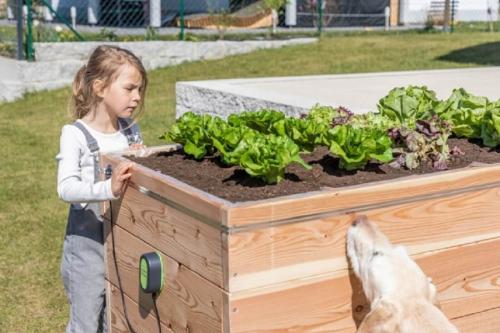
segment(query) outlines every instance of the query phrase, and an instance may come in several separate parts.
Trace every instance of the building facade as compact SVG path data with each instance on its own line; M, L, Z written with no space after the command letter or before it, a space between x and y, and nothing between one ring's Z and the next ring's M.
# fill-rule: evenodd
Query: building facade
M455 0L455 21L480 21L499 20L499 0ZM444 2L444 0L437 1L435 0L399 0L400 4L400 24L422 24L426 22L430 12L432 12L436 7L441 6Z

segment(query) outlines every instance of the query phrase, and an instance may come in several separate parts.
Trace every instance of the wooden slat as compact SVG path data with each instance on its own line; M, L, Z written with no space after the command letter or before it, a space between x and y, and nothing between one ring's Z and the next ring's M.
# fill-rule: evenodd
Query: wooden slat
M496 333L500 332L500 308L497 308L463 317L452 320L452 321L457 327L461 333Z
M231 333L239 333L281 331L291 330L305 332L354 332L356 326L370 309L363 294L359 281L351 275L344 276L300 286L294 288L290 285L286 288L262 294L256 291L255 295L250 295L247 291L245 297L239 297L237 293L232 293L230 302ZM438 296L443 310L449 318L461 317L465 314L481 312L500 306L500 265L500 239L492 241L454 248L434 253L429 253L416 260L428 276L432 277L438 289Z
M437 286L442 309L450 318L454 318L500 306L500 260L500 239L454 248L449 250L423 256L416 260L425 273L432 277L433 281Z
M222 254L222 261L224 276L224 291L228 292L228 296L224 297L223 310L223 318L224 332L227 333L231 332L230 325L230 317L229 312L230 314L229 303L229 278L228 274L229 270L228 263L229 265L228 256L228 236L225 232L221 234L222 240L222 245L223 249Z
M298 223L232 234L228 235L229 259L229 288L231 292L260 287L265 285L328 273L347 268L345 249L347 229L354 218L354 214L350 214ZM376 222L393 243L406 245L412 255L494 238L500 236L500 211L497 206L500 201L500 190L496 189L484 190L396 206L370 210L365 212L372 221Z
M477 191L483 186L500 186L500 170L500 165L496 165L474 167L431 174L414 176L367 184L295 195L280 198L235 204L228 208L227 226L245 226L280 221L329 212L339 212L354 211L382 204L400 204L420 200L434 196L442 196L453 191L462 191L473 186Z
M234 292L261 287L272 284L333 272L347 268L347 263L345 255L345 236L347 228L353 218L350 214L345 216L316 220L302 223L287 225L228 235L228 261L229 291Z
M344 277L289 289L262 295L230 301L231 333L241 333L282 332L292 331L299 332L334 332L351 329L354 333L354 322L351 316L351 290L348 278Z
M226 219L225 207L233 205L231 203L195 188L187 184L181 182L169 176L154 171L137 163L134 168L130 179L131 183L144 188L176 204L186 208L216 224L222 224ZM119 162L127 160L123 157L116 154L108 154L101 157L101 165L105 166L110 165L114 168Z
M144 332L154 333L158 332L158 326L156 317L153 309L148 309L140 308L138 304L125 295L124 296L125 306L127 310L127 316L131 326L134 331L143 333ZM114 285L107 281L107 289L109 292L110 305L108 309L109 315L108 333L130 333L126 320L120 290ZM163 333L175 333L166 324L161 323Z
M153 246L182 264L219 286L223 287L221 231L217 229L199 221L192 217L172 207L166 205L142 193L133 187L129 187L121 201L113 205L113 215L117 224L140 239Z
M158 308L161 319L166 325L170 324L175 332L185 332L187 328L190 333L198 332L203 333L222 332L223 305L226 295L223 290L162 253L165 270L165 286L157 300ZM118 286L134 301L142 307L148 309L153 307L151 296L142 292L139 286L139 259L142 254L157 250L138 239L120 227L116 225L113 229L116 245L117 261L122 284L118 283L112 252L112 235L107 235L108 278L113 284Z

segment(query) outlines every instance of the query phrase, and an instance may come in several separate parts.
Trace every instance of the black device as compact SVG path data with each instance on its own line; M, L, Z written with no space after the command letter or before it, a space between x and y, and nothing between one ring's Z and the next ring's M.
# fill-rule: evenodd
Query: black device
M139 278L140 282L140 286L143 291L147 293L152 293L156 294L160 292L163 287L164 275L164 271L161 256L158 252L150 252L144 254L140 257Z

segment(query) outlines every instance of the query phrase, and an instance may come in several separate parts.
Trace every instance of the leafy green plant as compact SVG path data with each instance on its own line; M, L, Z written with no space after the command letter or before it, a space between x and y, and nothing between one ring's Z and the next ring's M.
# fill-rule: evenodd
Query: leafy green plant
M210 135L213 145L220 153L222 162L227 165L238 165L241 156L249 147L249 143L251 143L253 138L257 135L257 132L244 126L232 126L225 122L220 122L217 127L212 127L209 135Z
M453 133L459 137L476 138L480 138L482 126L483 118L489 104L488 98L484 97L474 96L462 88L458 89L454 89L451 95L448 99L441 102L435 109L437 115L441 118L449 121L452 125Z
M331 122L336 111L333 107L327 106L325 106L315 105L310 111L308 114L302 114L301 119L307 118L308 119L318 122L330 123Z
M234 126L241 126L243 125L265 134L269 134L274 132L273 129L274 124L281 120L285 120L285 115L281 112L273 110L267 109L263 109L258 111L252 112L244 112L237 114L233 114L228 117L228 123Z
M305 115L300 119L285 116L282 112L268 109L252 112L243 112L239 114L233 114L228 117L228 122L234 126L245 126L264 134L271 134L288 137L297 144L302 152L312 152L316 146L322 144L324 135L332 125L331 123L334 116L338 116L343 115L344 110L339 111L330 107L322 107L316 106L309 115Z
M500 99L495 103L491 103L489 106L487 111L485 112L481 126L481 136L484 145L490 147L494 148L500 144Z
M270 184L276 183L284 179L286 167L293 162L298 163L307 169L312 168L304 162L300 156L300 147L287 136L279 136L272 134L265 134L245 125L246 120L264 130L266 122L256 122L256 117L249 114L244 115L241 119L236 116L232 117L232 122L227 122L219 118L208 115L197 115L189 111L179 118L168 133L163 134L160 138L174 141L183 145L184 152L199 160L209 152L213 152L214 148L219 152L222 162L229 165L239 165L250 175L261 179ZM277 115L275 112L260 112L260 115Z
M379 112L392 120L400 122L399 124L409 128L414 128L417 119L428 119L433 115L433 111L438 102L435 93L424 86L420 87L414 86L409 86L405 88L395 88L390 91L387 96L379 100L378 107Z
M309 153L313 151L315 147L323 143L323 137L329 128L328 124L323 123L308 119L288 118L275 123L273 128L275 133L280 136L285 136L291 139L296 144L297 144L301 151Z
M192 156L196 159L202 159L208 152L212 152L213 146L212 140L208 135L207 131L211 128L217 127L219 123L223 122L220 118L207 115L197 115L191 112L187 112L172 126L169 132L160 136L160 139L171 140L183 145L184 152L187 154Z
M361 128L355 127L349 124L334 127L329 130L325 138L325 143L329 146L330 152L340 158L339 167L346 170L351 170L363 168L369 162L373 160L385 163L390 162L393 158L391 146L392 142L386 132L377 128L369 128L371 127Z
M351 121L354 115L353 112L344 107L333 108L328 106L323 106L315 105L308 114L302 117L315 122L327 124L331 127L338 125L347 123Z
M289 138L285 136L267 135L258 134L254 136L244 136L240 144L246 148L239 156L239 164L246 172L252 176L259 177L269 184L277 183L284 179L286 167L293 162L298 163L306 169L312 169L309 165L303 161L299 154L301 149ZM234 150L238 153L238 148Z
M353 116L349 122L353 127L362 128L368 128L366 127L377 128L383 131L387 131L390 129L401 126L399 120L395 120L381 113L367 112L368 113L358 114Z

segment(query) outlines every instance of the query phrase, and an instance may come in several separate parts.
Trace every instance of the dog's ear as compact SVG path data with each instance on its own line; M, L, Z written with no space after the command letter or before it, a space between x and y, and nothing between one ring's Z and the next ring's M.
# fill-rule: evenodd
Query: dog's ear
M399 312L397 306L390 302L386 300L381 299L376 303L374 307L366 316L359 327L356 333L395 333L399 332Z
M394 251L402 257L405 257L410 258L410 256L406 247L401 245L397 245L393 247Z

